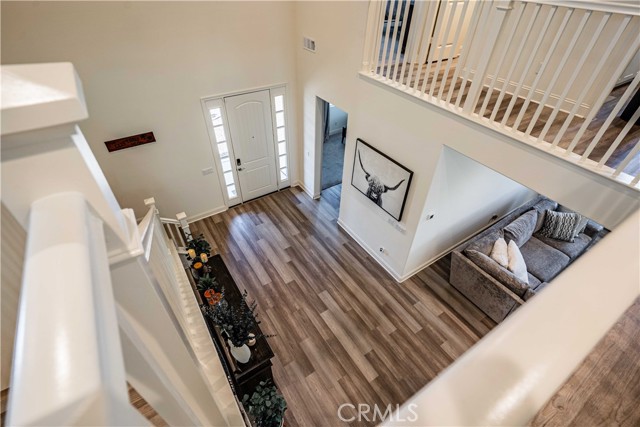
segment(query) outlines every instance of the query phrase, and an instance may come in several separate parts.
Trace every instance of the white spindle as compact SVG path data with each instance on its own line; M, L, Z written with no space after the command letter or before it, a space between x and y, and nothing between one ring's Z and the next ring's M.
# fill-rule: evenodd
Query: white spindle
M398 47L397 39L399 17L400 13L400 8L402 4L403 0L398 0L395 5L395 10L390 10L389 19L389 23L393 23L393 32L392 37L390 43L389 61L385 75L386 78L395 81L395 76L391 72L395 65L395 61L394 59L396 51Z
M417 73L422 64L421 64L418 58L419 52L419 48L421 40L420 35L422 35L427 22L427 19L433 2L429 2L427 8L420 7L419 10L417 4L413 12L412 22L412 26L415 21L417 28L414 32L415 40L412 40L412 51L410 59L410 65L407 79L405 84L410 87L414 87L412 80L414 69L415 67ZM419 72L416 76L416 81L419 81ZM420 14L419 19L416 19L419 12Z
M492 79L485 96L479 113L479 117L483 118L492 95L493 91L498 79L498 75L503 66L505 58L511 47L512 43L515 39L516 30L519 25L525 9L525 4L520 2L520 7L516 15L510 18L511 23L509 28L505 34L505 41L494 71Z
M541 5L537 4L535 6L521 40L517 48L515 57L512 61L511 65L504 80L499 96L493 108L490 120L494 121L499 110L502 102L507 92L509 86L511 82L511 78L516 67L519 63L521 57L524 52L524 47L530 36L532 28L541 9ZM496 74L496 80L498 77Z
M630 119L626 124L605 154L599 162L597 167L602 167L613 153L626 136L630 130L640 118L640 109L637 109ZM613 173L613 177L617 177L631 161L640 148L640 142L638 142L634 148L620 164Z
M437 13L439 2L437 1L428 2L428 11L422 33L422 37L419 44L421 43L426 50L424 53L420 52L418 46L418 55L417 57L419 64L417 71L416 78L413 87L414 91L418 91L423 92L419 89L420 83L420 78L424 69L431 43L431 37L435 23L436 11ZM423 85L428 76L426 73L423 79Z
M386 28L384 31L384 42L382 52L381 50L380 70L378 74L383 78L385 74L385 67L387 55L387 51L389 43L390 38L390 27L392 19L392 14L397 0L388 0L385 9L385 14L387 9L389 10L389 14L385 20L386 24Z
M550 24L557 10L557 7L551 7L538 37L518 80L518 83L511 97L511 99L505 112L501 122L501 127L505 126L515 104L519 98L518 97L524 83L525 79L529 74L535 57L537 57L540 46L547 33ZM531 95L533 88L529 90ZM514 131L518 129L514 127Z
M482 42L484 49L477 64L474 77L465 100L463 110L465 114L473 114L473 112L483 89L487 68L493 56L494 51L497 39L503 27L503 23L506 18L506 11L511 10L509 7L497 6L492 14L492 9L489 9L480 24L480 28L486 30L482 35ZM491 6L502 3L503 2L493 2ZM488 21L491 16L492 20Z
M410 7L410 0L402 0L401 4L404 5L404 10L402 23L402 27L397 45L396 59L394 62L394 68L393 75L395 80L402 84L403 79L406 67L407 59L407 53L402 54L403 42L406 30L409 25L408 18L408 14ZM401 55L403 56L402 65L399 78L396 78L396 74L397 72L399 59Z
M599 88L599 93L583 123L567 149L567 154L573 151L575 147L579 142L591 122L595 117L604 101L614 88L618 79L634 56L640 46L640 38L636 37L633 45L627 51L625 55L619 62L614 70L611 74L608 81L604 86ZM591 89L595 79L595 73L600 74L599 72L608 60L607 55L602 56L599 66L592 76L592 78L583 91L578 101L576 101L576 105L582 102L583 95ZM629 21L627 21L625 27L619 27L618 40ZM610 49L605 52L610 52L615 45L612 40L612 44L608 45Z
M583 87L562 127L554 139L552 146L557 146L576 114L586 95L591 89L593 84L605 65L609 61L609 56L605 54L600 57L599 63L592 70L588 81ZM626 62L619 64L615 73L611 75L609 80L601 91L602 100L593 105L590 112L584 121L585 129L598 111L600 104L610 92L622 72L626 66ZM610 40L605 52L612 52L629 24L631 17L625 16L623 20L623 24L619 26L615 35ZM574 138L574 140L567 149L567 153L572 152L580 139ZM629 52L632 56L635 50Z
M640 181L640 171L632 181L631 180L630 186L635 187Z
M376 40L379 34L377 27L379 24L379 11L381 4L380 2L369 2L369 7L367 15L367 19L363 59L361 71L369 74L372 70L373 64L375 60L376 50L375 51Z
M477 2L474 4L474 8L471 25L465 36L462 51L458 59L458 61L447 97L447 103L451 103L456 83L460 75L460 72L464 67L465 71L456 99L455 107L458 108L469 76L471 65L467 63L470 53L470 47L472 44L472 40L475 35L483 8L483 2Z
M616 177L621 174L630 162L639 154L640 150L640 142L636 142L634 147L616 169L612 177ZM634 114L631 120L627 125L631 125L640 118L640 108ZM625 126L621 135L624 133L626 135L629 126Z
M379 31L377 31L374 41L372 49L371 69L375 74L379 74L378 69L381 63L382 50L381 49L383 41L383 37L385 20L385 8L388 1L384 1L380 2L373 2L370 4L375 4L379 6L378 14L379 12L378 19Z
M435 24L435 28L433 33L430 39L429 45L427 49L426 68L424 79L420 90L421 94L425 93L427 84L431 71L431 63L433 59L435 47L434 44L439 39L442 23L447 6L446 1L442 0L438 3L440 4ZM430 85L433 85L434 81L436 77L434 77L431 81Z
M442 79L442 80L439 79L439 75L441 67L444 57L444 52L447 40L448 40L458 3L457 1L451 2L450 7L447 7L449 15L442 39L443 43L440 49L439 53L438 58L434 72L434 78L430 87L429 94L430 97L433 97L437 81L440 80L440 92L446 83L446 80ZM455 49L455 45L451 45L451 50ZM434 39L435 42L439 39ZM448 2L444 4L448 4Z
M592 15L592 11L586 11L583 15L582 19L579 24L570 43L568 44L569 48L565 50L565 52L552 77L542 98L525 132L526 135L530 135L549 98L558 79L564 69L564 66L577 45L577 41L581 36L588 21Z
M462 28L463 28L466 15L470 1L464 1L463 8L461 12L461 15L458 21L456 31L454 35L454 40L447 59L447 64L442 80L446 83L458 44ZM443 98L445 84L441 84L438 94L438 99L442 100ZM450 86L449 93L450 93L452 87L455 86L455 82L453 79Z
M582 48L582 46L579 48L584 49L578 62L574 68L571 78L565 85L564 89L558 99L554 108L543 129L538 137L537 142L542 142L560 110L563 100L565 100L569 91L582 71L587 58L592 51L595 44L599 38L603 30L611 15L606 13L602 18L597 28L586 47ZM548 90L552 90L551 86ZM541 107L545 106L542 103Z
M605 121L602 125L590 144L585 151L580 160L583 161L588 157L600 141L605 132L608 130L611 124L631 96L640 86L640 74L639 72L629 85ZM611 147L603 157L605 162L617 146L612 151Z
M560 25L544 59L534 81L526 99L522 106L514 124L513 128L516 132L531 102L532 97L536 92L541 78L544 74L551 58L557 49L558 43L565 33L569 21L575 9L567 9Z

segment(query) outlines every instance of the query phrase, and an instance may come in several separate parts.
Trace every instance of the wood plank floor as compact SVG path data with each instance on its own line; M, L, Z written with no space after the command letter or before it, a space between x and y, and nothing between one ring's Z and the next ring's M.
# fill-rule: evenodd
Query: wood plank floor
M194 234L203 233L216 253L220 253L239 286L246 288L250 297L258 300L258 312L265 332L278 334L269 340L276 356L274 360L274 376L289 405L286 417L286 426L339 426L338 409L342 403L378 405L401 404L426 384L496 325L447 283L450 262L446 259L399 285L354 241L337 226L339 187L326 189L319 201L313 200L297 188L288 189L233 208L226 212L191 224ZM345 410L344 417L354 415ZM378 424L363 421L363 425Z
M545 405L532 422L532 426L573 426L577 427L588 426L640 426L640 297L618 321L550 401Z
M425 93L429 93L433 87L433 96L437 96L442 85L445 100L450 89L453 88L451 102L455 104L456 100L461 97L460 106L464 105L470 86L469 81L461 93L462 78L452 81L458 62L457 58L452 60L446 80L447 59L443 61L436 74L437 62L432 63L429 71L425 64L420 72L418 64L407 64L402 80L406 81L412 74L408 86L422 88L428 71L426 84L424 85ZM588 126L574 149L575 154L582 155L628 86L622 85L613 90ZM493 121L501 123L513 98L510 94L506 93L503 99L498 103L502 83L498 83L489 95L486 87L482 92L477 103L475 113L480 114L482 106L488 96L486 111L482 117L489 119L497 105L497 111ZM553 142L569 116L567 112L560 111L552 120L552 114L554 105L551 101L552 107L546 105L542 107L540 114L531 131L531 135L537 138L551 119L552 123L543 139L548 142ZM619 117L624 109L623 107L607 129L599 143L587 158L599 162L627 123ZM605 164L612 168L616 168L640 140L640 125L635 124L623 139ZM575 116L558 142L558 147L567 148L584 122L583 118ZM533 119L539 104L532 101L526 108L517 129L524 133ZM517 117L525 102L524 98L516 97L510 114L504 125L508 128L513 128ZM623 171L633 176L640 172L640 152ZM398 82L402 74L402 67L387 67L383 70L386 74L387 68ZM519 94L526 97L526 90L521 90Z

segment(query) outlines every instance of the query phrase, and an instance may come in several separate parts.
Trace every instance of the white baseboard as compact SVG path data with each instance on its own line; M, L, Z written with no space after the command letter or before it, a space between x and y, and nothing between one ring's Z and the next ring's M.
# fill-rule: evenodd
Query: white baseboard
M568 114L574 107L577 101L566 97L562 102L559 110ZM576 116L583 118L588 114L592 106L583 102L578 107ZM560 98L558 94L551 93L547 101L547 107L554 108ZM541 89L536 89L532 97L532 101L539 104L543 97L544 97L545 91ZM512 96L518 86L518 82L510 81L507 85L505 92ZM488 89L494 79L494 75L487 75L483 84L484 88ZM494 91L498 91L505 85L505 79L499 77L496 81L497 84L494 87ZM523 84L518 97L522 99L527 97L521 93L528 93L532 87ZM471 80L475 74L476 70L470 70L470 75L469 79Z
M292 185L295 186L296 186L303 190L310 198L315 199L319 199L320 197L320 195L314 195L313 192L309 191L301 181L297 181Z
M228 206L221 206L205 212L187 217L187 221L188 223L192 223L226 211L228 210Z
M400 283L404 280L384 259L380 258L378 252L371 248L363 241L339 218L336 223L352 238L374 259L379 263L396 282Z

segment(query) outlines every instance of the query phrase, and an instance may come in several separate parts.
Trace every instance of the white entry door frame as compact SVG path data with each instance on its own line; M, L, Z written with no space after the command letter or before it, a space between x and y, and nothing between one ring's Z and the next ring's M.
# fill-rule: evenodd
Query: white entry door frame
M235 166L239 181L242 197L244 201L256 198L278 190L278 185L276 173L276 161L272 120L272 113L269 89L224 98L233 150L235 155Z
M287 110L286 84L202 98L201 103L213 153L215 167L226 206L230 207L290 185L289 168L289 138Z

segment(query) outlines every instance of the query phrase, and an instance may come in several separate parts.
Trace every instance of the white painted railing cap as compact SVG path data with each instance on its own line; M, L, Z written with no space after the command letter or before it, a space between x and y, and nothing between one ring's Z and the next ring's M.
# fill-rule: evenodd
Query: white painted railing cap
M1 134L6 135L49 127L67 123L76 123L87 118L88 114L81 83L72 63L59 63L30 64L18 65L4 65L0 67L1 81L1 105L2 117Z

